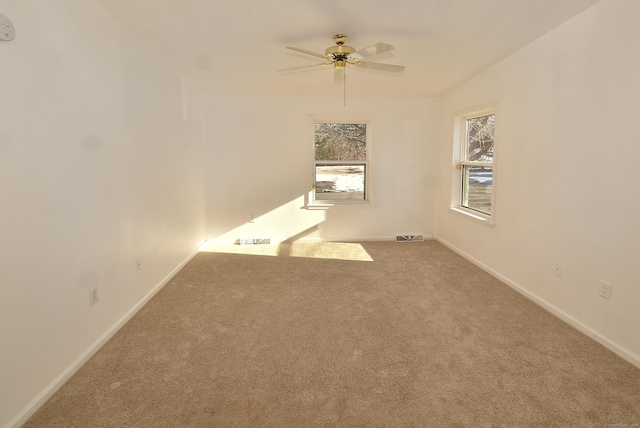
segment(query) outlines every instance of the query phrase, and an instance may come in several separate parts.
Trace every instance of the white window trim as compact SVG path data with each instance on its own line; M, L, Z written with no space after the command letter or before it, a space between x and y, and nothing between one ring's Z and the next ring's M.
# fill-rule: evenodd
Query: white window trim
M371 147L372 121L367 118L343 118L337 119L329 117L312 117L311 130L311 167L310 190L308 193L306 207L309 209L326 209L335 206L347 206L351 205L360 206L372 203L372 187L370 159L371 159ZM315 181L316 165L330 161L316 161L315 156L315 125L318 123L355 124L366 124L366 157L365 161L343 161L344 164L365 164L365 190L364 199L331 200L315 199Z
M493 163L472 162L473 165L484 166L492 166L493 170L492 183L491 206L491 213L490 215L462 206L462 194L463 190L462 173L462 168L466 147L466 123L467 119L491 114L495 114L497 124L499 115L498 101L493 101L488 103L460 111L454 113L454 128L453 133L454 137L453 152L452 177L451 210L455 212L460 213L471 219L482 222L484 224L492 226L496 226L496 218L497 170L497 154L494 148L498 146L498 125L494 130L494 146Z

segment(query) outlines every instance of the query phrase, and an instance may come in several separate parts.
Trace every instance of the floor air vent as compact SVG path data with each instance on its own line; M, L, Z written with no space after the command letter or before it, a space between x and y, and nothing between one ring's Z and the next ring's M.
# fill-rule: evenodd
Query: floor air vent
M397 242L407 242L424 241L424 235L419 234L413 235L414 234L410 234L406 235L396 235L395 240Z
M244 238L240 238L239 243L241 245L251 245L270 244L271 242L271 238L267 237L242 237Z

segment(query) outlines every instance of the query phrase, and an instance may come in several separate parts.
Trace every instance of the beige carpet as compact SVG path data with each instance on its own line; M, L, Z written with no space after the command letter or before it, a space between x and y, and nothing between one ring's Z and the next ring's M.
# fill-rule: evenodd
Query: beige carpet
M342 246L335 244L298 244L250 249L266 255L201 252L27 422L26 427L474 427L595 427L640 425L640 371L436 242L412 243L377 242Z

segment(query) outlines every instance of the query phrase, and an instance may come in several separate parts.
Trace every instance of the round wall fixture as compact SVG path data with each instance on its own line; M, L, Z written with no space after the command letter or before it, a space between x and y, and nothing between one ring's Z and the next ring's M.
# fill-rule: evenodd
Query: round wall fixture
M0 14L0 41L12 41L15 37L15 29L12 23L9 18L2 14Z

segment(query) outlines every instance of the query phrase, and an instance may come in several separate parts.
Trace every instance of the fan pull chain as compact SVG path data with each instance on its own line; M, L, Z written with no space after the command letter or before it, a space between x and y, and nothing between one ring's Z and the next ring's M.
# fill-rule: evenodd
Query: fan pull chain
M346 66L343 71L343 106L346 106L346 78L347 80Z

